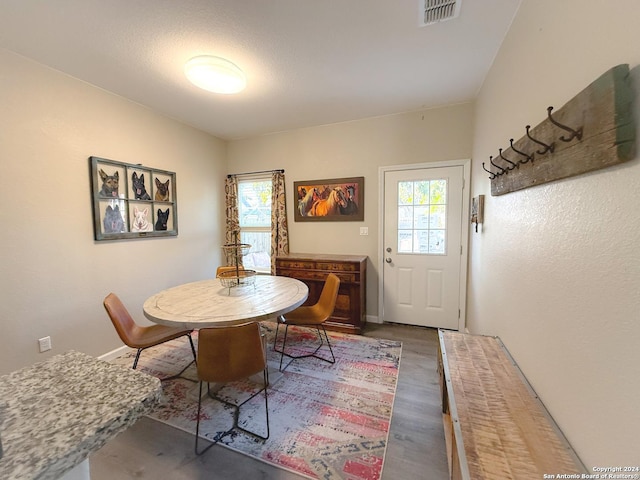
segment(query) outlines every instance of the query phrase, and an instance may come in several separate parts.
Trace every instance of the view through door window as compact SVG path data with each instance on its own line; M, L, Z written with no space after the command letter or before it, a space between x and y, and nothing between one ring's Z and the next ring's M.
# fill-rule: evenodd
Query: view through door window
M406 181L398 181L398 253L427 254L446 255L447 179L438 179L436 180Z
M262 272L270 272L271 213L272 179L258 178L239 180L238 185L238 207L241 243L251 244L251 248L248 254L243 257L243 264L245 268L251 269Z

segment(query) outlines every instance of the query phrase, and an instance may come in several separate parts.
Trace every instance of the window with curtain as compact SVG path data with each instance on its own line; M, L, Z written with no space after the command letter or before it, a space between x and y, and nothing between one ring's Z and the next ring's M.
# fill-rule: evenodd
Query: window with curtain
M246 178L238 180L238 196L237 201L240 236L241 243L251 244L251 248L248 254L242 258L244 267L269 274L271 266L270 252L271 248L271 210L273 183L270 175Z

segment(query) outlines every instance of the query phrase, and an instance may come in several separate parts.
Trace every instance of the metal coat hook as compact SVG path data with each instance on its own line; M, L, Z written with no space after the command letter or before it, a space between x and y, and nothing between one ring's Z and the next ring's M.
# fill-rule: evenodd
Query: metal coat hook
M487 172L491 175L490 176L489 178L492 180L498 176L497 174L489 170L485 167L485 163L483 161L482 164L482 168Z
M543 155L549 152L553 153L555 147L555 143L553 142L549 145L546 144L532 137L531 136L529 132L530 128L531 128L530 125L526 125L526 134L529 139L538 144L544 147L545 147L545 149L541 151L539 149L536 153Z
M490 156L489 158L492 165L500 170L497 174L497 175L501 175L505 173L509 173L507 172L509 171L501 167L493 162L493 156Z
M514 170L517 166L519 169L519 164L517 164L511 161L504 157L502 152L503 152L502 148L499 148L499 155L502 160L510 164L512 166L507 168L509 171Z
M548 117L552 124L566 131L571 133L571 136L565 137L564 135L559 137L563 142L569 142L575 138L581 140L583 132L583 127L579 127L579 129L575 130L569 127L558 122L552 117L551 113L554 107L552 106L547 107Z
M534 155L530 155L515 148L514 144L514 140L512 137L510 140L510 145L513 151L527 158L525 159L527 160L521 160L517 163L521 164L525 164L529 162L529 161L533 162L534 160Z

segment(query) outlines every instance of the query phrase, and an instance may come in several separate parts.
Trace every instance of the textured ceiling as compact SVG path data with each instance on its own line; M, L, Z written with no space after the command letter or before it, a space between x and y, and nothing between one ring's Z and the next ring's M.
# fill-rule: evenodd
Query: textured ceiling
M419 26L419 0L54 0L0 0L0 46L227 140L304 127L321 125L468 101L475 97L520 4L520 0L463 0L459 18L424 27ZM191 85L183 75L183 65L192 55L209 54L225 57L244 69L249 85L242 93L232 96L211 94Z

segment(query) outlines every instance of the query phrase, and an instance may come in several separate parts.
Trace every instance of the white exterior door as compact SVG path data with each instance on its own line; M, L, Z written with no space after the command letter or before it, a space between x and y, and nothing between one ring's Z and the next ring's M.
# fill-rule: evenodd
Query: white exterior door
M428 168L384 171L383 241L382 284L383 295L383 321L457 330L460 328L461 274L461 266L463 249L462 234L468 230L463 223L463 212L467 210L464 200L464 166L459 165Z

